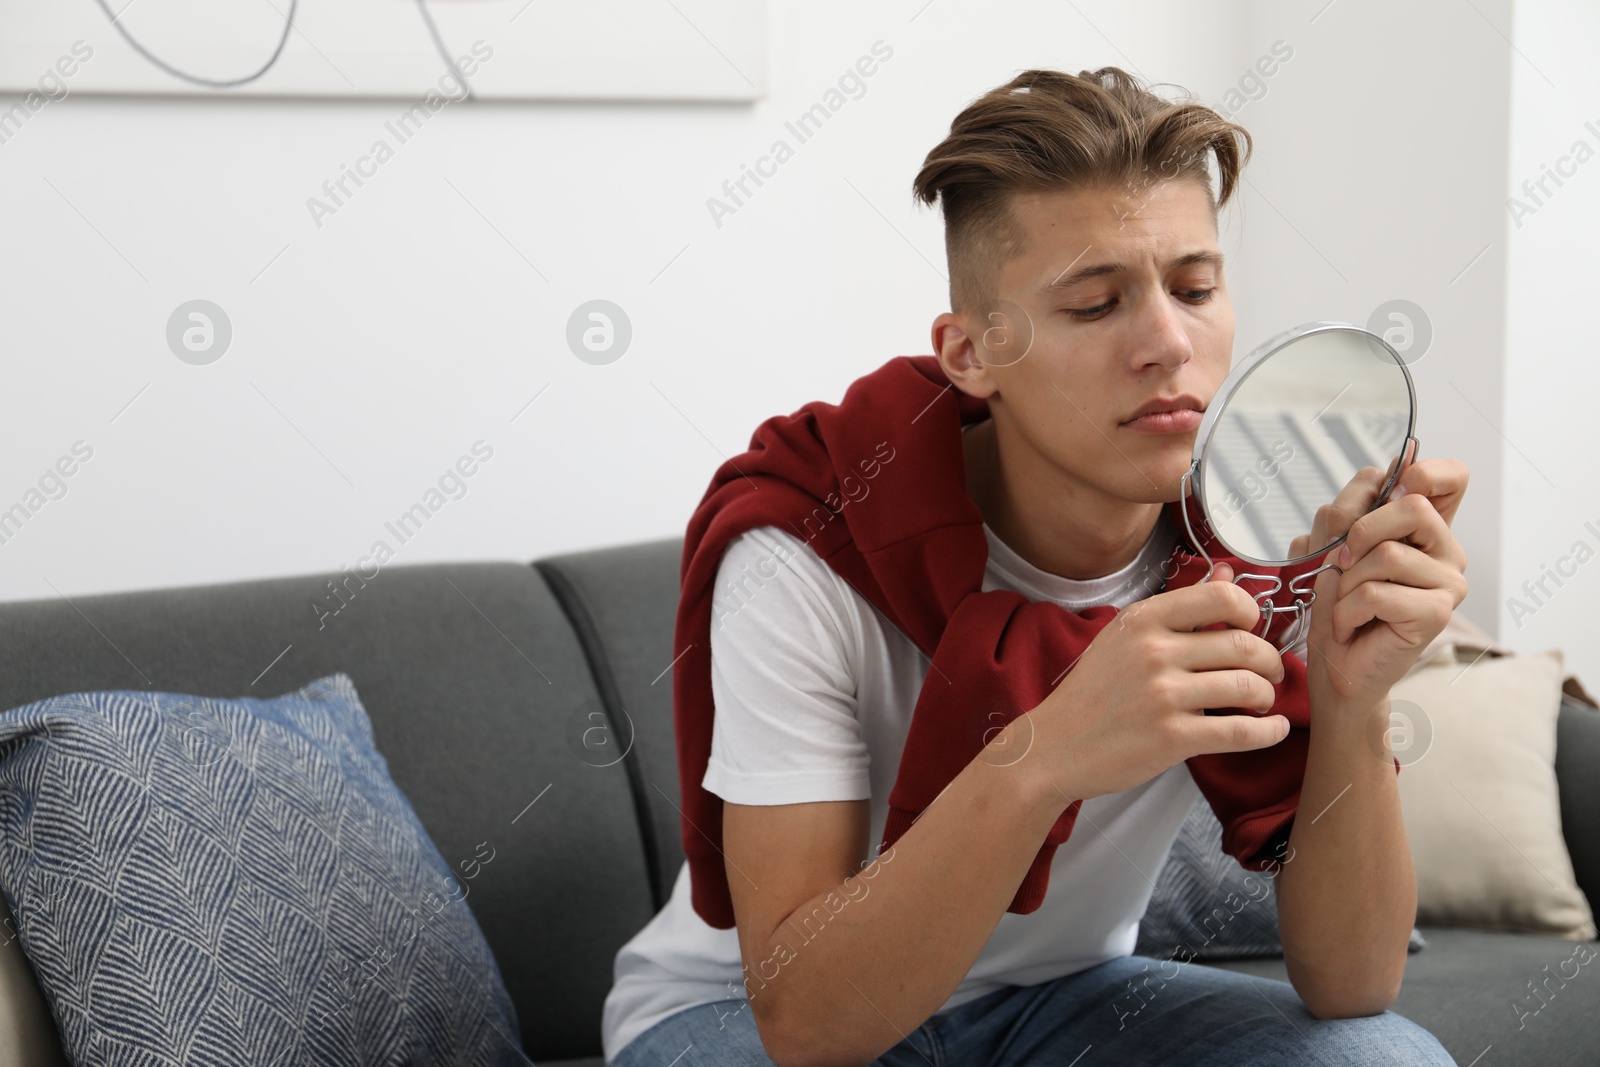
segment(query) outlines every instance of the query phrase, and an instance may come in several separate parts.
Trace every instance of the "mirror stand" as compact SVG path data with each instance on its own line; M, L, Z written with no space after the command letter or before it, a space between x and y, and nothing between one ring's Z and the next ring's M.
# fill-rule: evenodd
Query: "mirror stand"
M1280 606L1270 599L1284 588L1280 571L1322 556L1346 540L1347 534L1342 534L1320 549L1286 561L1274 567L1278 574L1263 574L1239 571L1234 574L1233 582L1256 581L1267 583L1268 588L1252 596L1261 612L1262 620L1257 635L1266 640L1278 615L1293 614L1294 621L1281 643L1275 646L1280 654L1294 646L1309 629L1311 607L1317 596L1313 584L1317 575L1328 569L1338 570L1342 575L1343 569L1331 562L1293 576L1287 586L1295 602L1289 606ZM1201 459L1195 459L1182 477L1180 484L1181 511L1188 540L1207 563L1205 574L1197 580L1196 585L1209 581L1217 565L1203 541L1195 532L1187 503L1196 485ZM1405 466L1415 461L1419 442L1414 434L1408 434L1400 446L1400 453L1391 466L1369 512L1387 501Z
M1237 584L1247 580L1267 583L1269 587L1253 595L1261 614L1261 623L1257 635L1264 639L1270 633L1278 615L1293 614L1294 620L1285 637L1275 646L1280 654L1294 646L1309 627L1310 609L1316 598L1316 591L1310 586L1318 574L1328 569L1344 571L1333 563L1328 563L1290 579L1289 589L1295 600L1291 606L1279 606L1271 598L1283 588L1283 580L1278 574L1236 573L1232 580ZM1207 550L1204 540L1195 534L1187 505L1180 508L1190 544L1194 546L1207 564L1206 572L1195 584L1202 584L1210 580L1217 564ZM1200 462L1194 461L1181 479L1181 500L1187 500ZM1288 562L1287 567L1311 557L1305 556ZM1329 549L1343 540L1342 536L1326 548ZM1387 488L1380 501L1387 495Z

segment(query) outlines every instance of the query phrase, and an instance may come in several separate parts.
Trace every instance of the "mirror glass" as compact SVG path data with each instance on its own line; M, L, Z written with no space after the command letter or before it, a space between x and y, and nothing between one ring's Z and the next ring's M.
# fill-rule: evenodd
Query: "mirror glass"
M1215 398L1224 406L1208 413L1196 440L1200 499L1208 523L1227 551L1249 562L1276 567L1324 552L1341 538L1321 538L1322 544L1309 544L1317 509L1332 502L1359 471L1368 465L1386 473L1381 490L1364 500L1364 512L1386 499L1405 444L1415 431L1415 398L1410 376L1399 356L1375 334L1348 324L1312 323L1268 341L1235 367Z

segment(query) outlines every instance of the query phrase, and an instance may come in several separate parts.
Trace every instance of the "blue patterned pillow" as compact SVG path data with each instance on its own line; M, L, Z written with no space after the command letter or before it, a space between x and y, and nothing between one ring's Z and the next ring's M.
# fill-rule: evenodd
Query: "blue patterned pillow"
M0 886L15 916L18 937L49 1003L69 1060L79 1064L524 1064L518 1022L495 961L465 901L472 879L494 855L487 843L453 873L390 777L350 678L341 672L276 698L223 700L141 691L89 692L50 698L0 714Z
M1222 828L1204 795L1198 798L1180 828L1140 926L1134 954L1160 959L1223 960L1256 957L1281 957L1283 953L1278 924L1275 877L1267 872L1248 871L1221 849ZM1407 951L1415 952L1427 946L1419 931L1413 927Z

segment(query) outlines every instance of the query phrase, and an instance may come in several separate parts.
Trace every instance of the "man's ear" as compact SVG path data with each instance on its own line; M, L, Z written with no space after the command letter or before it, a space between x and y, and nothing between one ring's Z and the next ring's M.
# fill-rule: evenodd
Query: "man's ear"
M989 369L989 363L981 347L981 337L975 340L971 333L968 317L954 312L946 312L936 318L931 329L933 349L947 378L965 395L986 399L997 392L997 385Z

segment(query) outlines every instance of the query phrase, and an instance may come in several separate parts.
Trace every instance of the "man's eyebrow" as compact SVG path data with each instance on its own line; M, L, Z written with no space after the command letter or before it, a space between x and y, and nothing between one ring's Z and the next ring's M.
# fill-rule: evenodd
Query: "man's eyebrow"
M1044 293L1067 288L1079 282L1094 278L1122 273L1127 269L1122 263L1104 262L1089 265L1072 270L1070 266L1054 279L1040 288L1039 292ZM1167 270L1202 264L1221 267L1225 258L1220 252L1204 250L1184 254L1166 263Z

